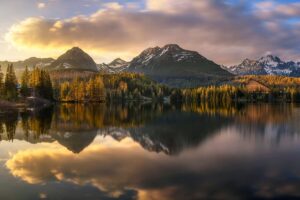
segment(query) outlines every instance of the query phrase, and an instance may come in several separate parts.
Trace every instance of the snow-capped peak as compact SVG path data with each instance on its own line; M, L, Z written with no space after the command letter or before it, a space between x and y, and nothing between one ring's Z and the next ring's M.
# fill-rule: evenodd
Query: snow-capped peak
M129 63L120 58L118 58L114 60L111 63L107 64L103 63L98 65L98 67L99 71L109 73L118 73L123 71L126 70L129 65Z
M266 65L270 67L277 67L279 64L283 63L281 59L279 57L271 55L267 55L267 56L262 57L258 60L261 64Z
M300 65L299 63L291 62L293 61L286 62L282 60L277 56L276 56L269 54L267 55L262 57L257 60L255 60L245 59L241 64L229 67L227 69L231 72L238 75L266 75L264 74L275 75L296 76L300 76Z
M206 59L196 52L182 49L179 45L175 44L168 44L163 47L159 47L149 48L143 51L140 55L133 59L131 66L133 65L138 66L146 66L152 63L153 62L160 62L159 60L169 61L174 63L187 61L190 62L195 62L200 59Z
M120 58L118 58L112 61L112 62L108 64L109 67L114 68L118 68L123 66L127 64L128 63Z
M166 50L167 49L169 51L182 51L183 50L179 45L175 44L168 44L166 45L161 49Z

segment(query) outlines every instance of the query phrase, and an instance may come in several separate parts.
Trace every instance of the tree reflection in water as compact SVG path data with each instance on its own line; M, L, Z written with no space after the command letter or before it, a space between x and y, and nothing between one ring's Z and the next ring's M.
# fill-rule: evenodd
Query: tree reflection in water
M35 186L42 185L44 190L48 192L50 198L57 198L57 188L67 184L76 185L80 193L75 192L59 194L74 199L82 199L88 195L89 199L143 199L260 199L276 198L281 199L300 197L299 189L300 181L299 177L300 165L296 158L299 152L300 141L295 139L299 133L300 107L291 104L273 105L267 104L219 107L212 105L123 105L96 105L62 104L41 113L20 113L7 121L15 123L15 128L6 128L5 121L1 120L3 129L2 140L11 140L11 135L17 140L26 140L31 143L52 142L51 145L19 151L10 158L5 165L11 174L27 183ZM83 189L88 186L97 187L97 192L87 192ZM275 142L278 146L269 145L268 141ZM7 130L11 130L10 134L6 134ZM109 143L99 143L99 140ZM56 186L51 185L54 181Z

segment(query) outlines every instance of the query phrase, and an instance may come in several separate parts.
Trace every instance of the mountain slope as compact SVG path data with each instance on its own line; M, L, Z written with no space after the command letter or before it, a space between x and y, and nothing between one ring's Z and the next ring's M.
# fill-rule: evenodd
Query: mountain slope
M0 61L0 65L3 67L5 67L9 64L13 64L15 69L24 69L27 65L30 68L36 67L40 67L41 68L49 66L55 60L52 58L40 58L32 57L22 61L11 62L7 61Z
M118 58L114 60L111 63L107 64L104 63L102 64L97 65L98 69L100 72L111 73L119 73L127 69L129 64L129 62L127 62L121 59L122 58Z
M98 71L97 66L93 59L86 53L78 47L74 47L66 52L66 53L57 58L48 68L50 70L77 70L94 71Z
M245 59L241 64L233 66L226 68L232 73L238 75L277 75L290 76L294 76L299 77L300 75L300 63L297 63L292 61L286 62L280 59L279 57L271 55L266 55L268 56L261 57L260 59L256 60Z
M141 73L148 75L156 76L191 77L207 75L218 76L230 76L231 74L225 70L224 70L218 65L202 56L197 52L193 51L185 50L175 44L170 44L163 47L164 48L156 47L147 49L138 56L133 59L129 65L128 70L129 71Z

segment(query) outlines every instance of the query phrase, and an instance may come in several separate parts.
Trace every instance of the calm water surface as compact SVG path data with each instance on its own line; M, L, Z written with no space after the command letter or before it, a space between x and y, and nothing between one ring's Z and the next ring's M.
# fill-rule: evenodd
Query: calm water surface
M0 199L134 199L147 200L212 199L300 199L300 105L249 105L218 108L206 105L188 106L150 105L120 105L116 106L94 105L78 105L66 104L39 111L0 115L0 130L1 134L0 153Z

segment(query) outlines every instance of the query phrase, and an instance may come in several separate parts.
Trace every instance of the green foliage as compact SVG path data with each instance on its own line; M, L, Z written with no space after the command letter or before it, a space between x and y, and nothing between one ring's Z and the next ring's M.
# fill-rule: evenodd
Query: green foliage
M38 68L34 68L32 72L31 72L29 84L33 91L33 96L36 96L47 99L53 99L53 88L50 76L48 72L44 70L42 70Z
M16 100L18 96L17 85L18 84L16 76L13 65L11 64L9 64L7 68L6 77L5 75L4 90L4 97L8 100Z
M27 66L26 66L21 78L21 84L20 93L23 97L27 97L30 96L30 88L29 83L30 77L30 73Z
M3 97L4 93L4 79L3 81L4 77L4 73L3 75L1 64L0 66L0 97Z

